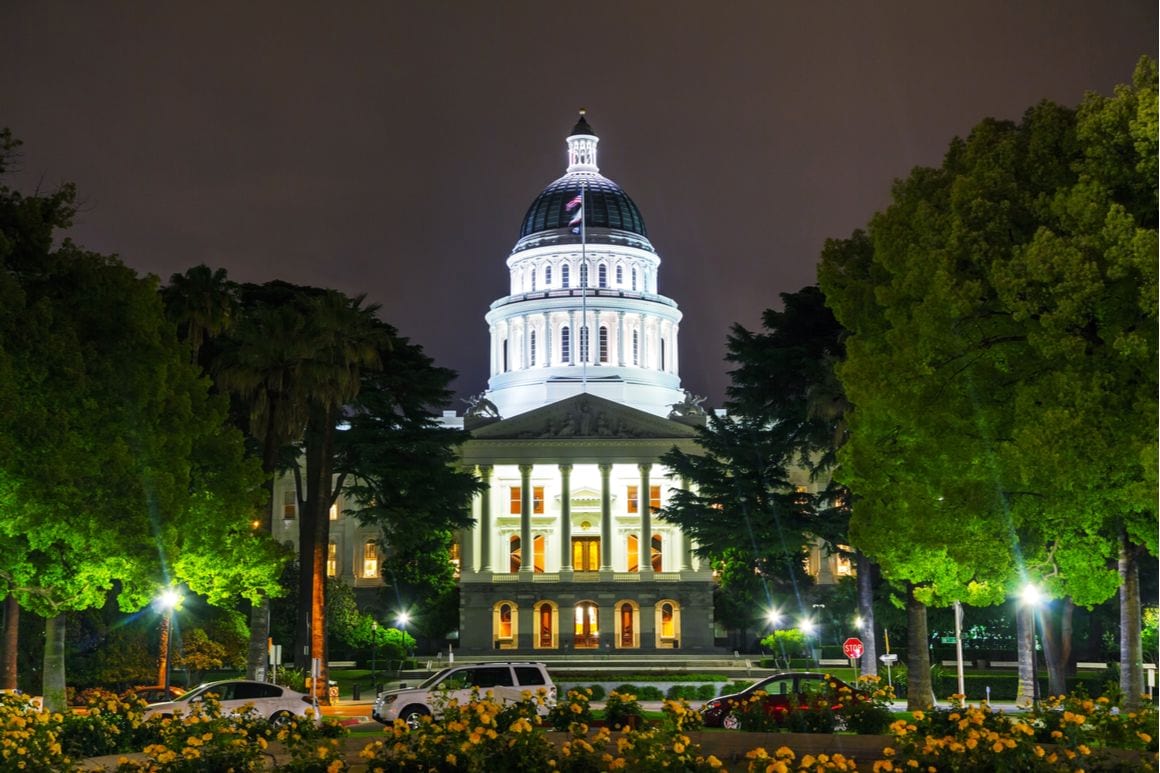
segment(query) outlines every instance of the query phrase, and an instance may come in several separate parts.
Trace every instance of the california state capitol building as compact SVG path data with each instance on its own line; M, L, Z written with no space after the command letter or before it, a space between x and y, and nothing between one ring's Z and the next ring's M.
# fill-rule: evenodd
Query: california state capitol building
M659 293L660 256L649 240L641 210L616 183L599 172L597 135L582 113L566 140L567 169L531 201L508 259L509 294L492 302L485 316L490 341L488 385L462 416L445 411L442 424L463 427L471 436L460 448L460 462L487 486L471 503L474 526L460 533L452 551L459 565L460 613L457 650L466 655L636 652L715 652L724 631L714 629L713 573L678 527L658 516L674 489L685 486L658 461L671 448L697 454L696 428L707 420L700 401L680 388L678 340L682 315L675 301ZM341 496L333 508L328 573L359 589L381 588L379 531L345 515ZM274 533L282 541L297 542L293 479L280 480ZM813 550L807 569L823 583L850 572L847 561Z

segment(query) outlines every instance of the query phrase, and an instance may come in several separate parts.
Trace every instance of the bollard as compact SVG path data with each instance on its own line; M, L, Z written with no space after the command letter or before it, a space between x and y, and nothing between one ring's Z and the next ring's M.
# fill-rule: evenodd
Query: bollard
M357 684L352 685L352 700L359 701L361 696L361 686Z

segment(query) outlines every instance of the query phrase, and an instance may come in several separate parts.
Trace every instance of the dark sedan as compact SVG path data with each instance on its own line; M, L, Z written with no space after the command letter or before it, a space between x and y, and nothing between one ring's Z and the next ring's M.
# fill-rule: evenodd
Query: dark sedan
M782 672L765 678L737 693L721 696L707 702L701 710L705 727L723 727L729 729L739 729L741 722L737 711L759 692L763 693L760 699L764 713L780 723L791 706L800 709L809 708L812 704L811 700L819 696L827 696L832 702L832 708L836 710L841 707L838 697L843 688L848 689L855 700L867 700L866 694L838 679L819 672Z

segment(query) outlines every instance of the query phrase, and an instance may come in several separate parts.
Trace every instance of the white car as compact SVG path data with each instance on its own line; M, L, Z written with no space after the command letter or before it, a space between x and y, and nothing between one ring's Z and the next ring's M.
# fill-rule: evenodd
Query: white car
M211 693L217 696L223 713L242 713L251 707L260 716L275 724L285 722L293 715L306 716L307 710L312 708L311 696L275 684L246 680L224 680L200 685L172 700L147 705L145 719L155 716L173 716L178 713L189 716L193 707Z
M413 727L418 725L422 716L438 714L440 709L454 700L460 705L468 704L475 693L484 696L490 691L494 699L504 704L519 702L527 692L534 697L541 689L545 694L546 701L537 709L543 715L556 703L557 690L544 664L535 662L510 662L504 663L468 664L449 667L438 672L414 688L403 687L377 694L371 716L380 723L391 724L400 717Z

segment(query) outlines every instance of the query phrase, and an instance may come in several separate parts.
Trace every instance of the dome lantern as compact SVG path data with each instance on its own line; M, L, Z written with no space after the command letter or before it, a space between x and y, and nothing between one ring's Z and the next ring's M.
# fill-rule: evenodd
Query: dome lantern
M599 139L586 120L586 110L582 108L579 112L579 120L567 138L568 152L568 166L566 170L568 173L579 172L587 172L598 173L597 158L597 146Z

